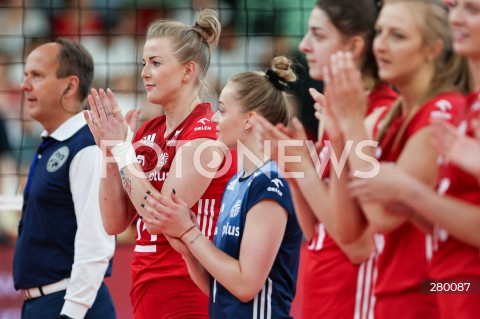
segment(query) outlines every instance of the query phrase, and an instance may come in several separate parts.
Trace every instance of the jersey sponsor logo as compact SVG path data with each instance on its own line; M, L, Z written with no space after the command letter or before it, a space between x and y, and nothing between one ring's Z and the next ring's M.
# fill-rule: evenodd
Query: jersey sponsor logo
M280 179L276 178L271 181L271 182L275 184L278 189L281 185L282 188L284 185L282 181Z
M452 116L450 112L453 108L452 104L447 100L442 99L436 102L435 105L439 110L433 110L430 115L431 118L446 120L451 120Z
M149 181L165 181L168 176L168 172L163 171L165 172L152 171L149 175Z
M171 139L167 141L166 146L170 146L175 145L179 135L181 133L182 129L178 130L177 129L174 135Z
M46 167L47 171L51 173L55 172L61 168L65 163L68 158L69 152L69 148L66 146L62 146L52 154L48 160Z
M155 139L157 134L155 132L154 134L150 134L141 138L139 142L143 145L150 146L148 147L153 147Z
M280 196L283 196L283 193L279 188L284 186L281 180L277 178L276 178L271 181L271 182L275 184L275 187L271 187L271 186L267 188L267 191L271 192L275 192L276 193Z
M435 106L439 108L442 112L447 112L451 110L452 110L453 107L451 103L447 100L441 99L435 103Z
M197 123L200 123L205 126L206 125L208 124L205 122L211 122L211 120L207 118L203 118L199 120L198 119Z
M148 140L141 139L139 142L140 144L150 147L152 147L153 149L154 143Z
M157 167L162 167L167 163L168 163L169 156L168 153L165 152L161 154L158 157L157 163Z
M240 227L238 226L233 226L228 223L225 225L223 225L222 230L222 237L226 235L231 236L239 237L240 233Z
M234 180L229 183L228 184L226 188L228 190L233 191L237 183L237 180L236 179Z
M233 206L230 212L230 217L232 218L236 217L239 213L241 209L241 205L242 201L241 200L237 200Z
M194 128L194 131L211 131L212 129L212 127L206 122L211 122L211 120L207 118L202 118L196 122L202 124L202 126L198 126Z
M211 131L212 129L212 127L210 126L202 126L198 127L196 127L195 126L194 131Z

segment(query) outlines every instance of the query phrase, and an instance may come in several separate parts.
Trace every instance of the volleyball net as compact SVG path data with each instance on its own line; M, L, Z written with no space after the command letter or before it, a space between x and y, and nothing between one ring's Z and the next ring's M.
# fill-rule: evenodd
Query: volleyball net
M282 54L292 57L300 57L297 47L306 30L309 15L315 0L124 0L0 0L0 240L5 229L15 228L22 202L22 195L32 158L39 143L42 127L28 116L20 87L23 76L26 56L34 47L59 37L65 37L79 41L89 50L95 60L95 72L94 87L112 88L123 111L133 108L142 108L142 122L161 114L161 108L149 104L145 97L145 89L140 77L143 45L147 26L154 20L160 18L178 20L192 25L199 9L208 7L218 11L223 28L218 48L213 54L207 80L218 93L229 78L236 73L268 67L272 57Z

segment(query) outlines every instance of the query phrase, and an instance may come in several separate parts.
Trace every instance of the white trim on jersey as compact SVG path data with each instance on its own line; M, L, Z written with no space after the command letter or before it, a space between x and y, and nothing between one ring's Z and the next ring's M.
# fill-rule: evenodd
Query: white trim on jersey
M366 263L366 272L364 289L364 293L362 313L362 318L367 318L368 312L368 307L370 303L372 284L373 261L373 256L370 256Z
M356 293L355 302L354 315L354 319L362 319L373 318L373 314L372 307L374 306L373 291L373 284L376 280L376 268L374 265L375 256L373 253L367 260L360 264L358 272Z
M217 283L216 279L214 279L213 286L213 303L215 303L216 299L217 287Z
M376 285L376 282L378 274L378 270L376 266L377 256L374 256L373 259L373 276L371 288L372 289L371 293L369 309L368 319L374 319L374 312L376 300L376 298L373 290Z
M156 251L157 246L155 245L136 245L134 251L139 252L146 253L156 252L157 250Z
M261 291L261 300L262 302L260 304L260 319L262 319L264 318L265 308L265 304L267 303L265 294L266 292L265 286L264 286Z
M140 227L141 223L141 219L138 219L137 221L136 228L137 232L137 236L136 240L140 240L141 238L141 231Z
M353 319L373 319L373 310L375 303L375 298L373 294L373 288L376 282L377 270L375 266L375 254L372 254L369 258L359 265L357 279L354 314ZM324 241L326 237L326 231L324 226L321 222L315 225L315 234L307 248L309 251L320 251L323 247Z
M311 241L310 245L308 245L307 249L313 251L318 251L322 249L323 245L326 235L325 227L322 223L318 223L315 227L315 234Z
M215 199L199 199L197 206L197 221L202 232L207 238L211 239L213 226L213 222L215 211L214 209L215 205Z
M433 248L434 242L433 244L433 239L432 235L428 234L427 234L425 239L426 251L426 257L427 261L431 261L431 260L433 257Z
M253 310L253 315L252 319L258 319L258 314L257 316L258 310L258 294L257 294L254 299Z
M267 278L267 279L269 286L267 298L267 318L271 318L271 313L272 311L271 306L272 302L271 299L273 288L273 283L271 279L269 278Z
M364 273L365 263L361 263L359 267L357 279L357 285L355 301L354 315L354 319L360 319L360 308L362 296L362 290L361 288L363 284Z
M267 282L262 288L261 292L255 296L254 300L253 309L253 314L252 319L271 319L272 307L271 297L273 288L273 281L267 276ZM259 307L259 302L261 303ZM259 300L260 296L260 302Z
M215 214L214 208L215 204L215 199L213 199L211 200L210 211L210 216L208 222L208 230L207 237L210 239L213 234L212 234L214 214Z

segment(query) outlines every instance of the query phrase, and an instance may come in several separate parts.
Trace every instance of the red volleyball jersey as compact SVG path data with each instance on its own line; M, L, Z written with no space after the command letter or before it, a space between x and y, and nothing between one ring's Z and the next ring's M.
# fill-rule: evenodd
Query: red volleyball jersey
M369 103L366 115L369 115L379 108L385 108L387 111L393 103L398 97L398 93L392 89L390 85L386 83L382 83L370 92L368 96Z
M398 98L398 93L393 90L390 85L386 83L382 83L374 88L373 90L368 93L368 103L367 112L365 117L367 117L378 109L383 109L382 115L386 114L392 105L394 101ZM327 153L326 141L330 141L327 132L325 131L323 135L322 142L323 146L321 151L319 155L323 165L325 160L329 161L331 159L325 157ZM328 178L330 174L331 166L329 165L325 165L324 169L321 173L322 178Z
M359 265L352 264L348 258L327 232L320 222L315 228L315 233L308 245L307 251L302 253L306 254L304 290L302 310L302 318L307 319L324 318L328 319L345 318L372 318L374 301L372 291L376 275L374 256ZM387 111L399 95L387 84L382 84L368 94L369 106L367 116L380 107L385 107ZM327 165L322 175L324 179L329 176L329 165ZM324 141L329 139L325 133Z
M433 247L427 251L429 252L433 250L433 254L431 274L433 279L438 280L445 280L459 278L475 278L480 279L480 249L458 240L439 226L435 226L433 238ZM480 185L478 179L472 176L450 162L446 159L441 157L439 161L440 162L439 181L437 190L440 194L453 197L466 202L476 205L480 205ZM469 106L469 110L465 117L457 127L460 132L469 136L473 136L473 131L470 125L471 118L478 118L480 110L480 92L471 93L467 98L467 102ZM480 281L474 284L479 285ZM451 213L456 214L453 210Z
M166 120L165 116L160 116L144 124L135 135L134 142L137 158L154 188L160 191L168 174L182 174L182 172L169 172L172 162L177 153L177 148L195 139L201 138L216 139L216 128L211 119L214 113L207 102L196 106L193 112L165 138ZM161 278L170 277L188 276L188 271L186 265L181 256L172 248L163 234L155 235L148 233L142 220L137 218L136 222L137 232L136 242L132 264L132 284L131 295L142 296L142 285L150 281ZM219 172L225 171L214 179L199 200L191 209L196 214L200 229L212 241L221 201L226 184L236 171L236 157L229 152ZM137 298L132 298L134 303Z
M373 314L374 299L372 290L376 275L373 253L368 260L358 265L353 264L325 230L323 224L317 224L315 235L310 242L307 250L303 251L305 258L303 297L302 314L302 319L331 318L352 318L365 319L370 318Z
M420 284L429 278L427 258L425 251L426 235L410 223L405 223L388 234L384 234L384 245L378 250L378 276L375 291L375 295L398 293L417 287L420 292ZM441 119L456 124L462 117L465 111L466 102L464 98L458 91L440 94L426 102L413 117L401 136L397 137L400 128L409 115L397 116L389 126L379 146L378 154L380 161L396 161L400 155L409 138L422 129L430 125L431 119ZM382 126L382 119L377 123Z

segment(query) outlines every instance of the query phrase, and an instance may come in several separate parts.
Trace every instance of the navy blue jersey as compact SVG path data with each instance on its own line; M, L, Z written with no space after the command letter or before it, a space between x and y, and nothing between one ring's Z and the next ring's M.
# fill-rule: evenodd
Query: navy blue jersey
M227 185L222 201L220 214L217 223L214 240L215 246L234 258L238 259L247 215L251 208L263 200L274 200L285 209L288 214L288 220L282 242L272 268L262 289L254 299L244 304L234 296L212 277L210 281L210 301L209 310L211 319L228 318L244 319L251 318L291 318L289 314L292 302L295 295L300 249L302 234L295 216L293 203L290 190L286 180L279 176L277 166L273 161L269 161L262 167L248 177L242 178L243 172L239 173L232 178Z

